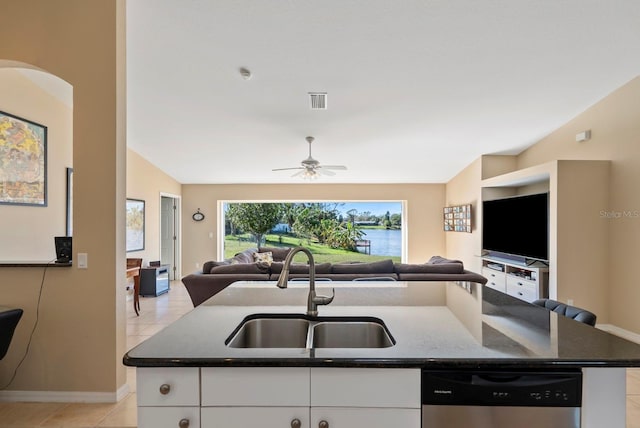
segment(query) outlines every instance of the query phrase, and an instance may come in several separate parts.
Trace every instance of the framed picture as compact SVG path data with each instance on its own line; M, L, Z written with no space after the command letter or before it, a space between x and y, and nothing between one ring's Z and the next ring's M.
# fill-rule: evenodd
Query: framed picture
M68 167L66 170L66 236L72 236L73 218L73 168Z
M466 204L468 205L445 207L444 210L444 230L446 231L465 232L470 233L472 232L471 225L471 204Z
M47 127L7 113L0 112L0 204L29 205L47 207Z
M128 252L144 250L145 242L145 200L130 199L126 199L126 251Z

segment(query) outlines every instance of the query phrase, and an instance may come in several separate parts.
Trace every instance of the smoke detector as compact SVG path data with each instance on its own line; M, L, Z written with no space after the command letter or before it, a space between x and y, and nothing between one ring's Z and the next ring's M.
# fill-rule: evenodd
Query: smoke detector
M239 73L240 71L240 74L244 80L250 80L252 76L251 71L245 68L240 68Z
M327 92L310 92L308 93L310 100L310 108L313 110L327 110Z

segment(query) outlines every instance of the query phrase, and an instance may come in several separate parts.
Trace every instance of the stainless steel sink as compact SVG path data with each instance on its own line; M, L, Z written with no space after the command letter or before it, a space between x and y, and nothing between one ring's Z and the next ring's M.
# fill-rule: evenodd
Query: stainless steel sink
M264 318L249 318L244 320L227 341L227 346L237 348L305 348L306 346L309 325L309 321L303 318Z
M237 348L382 348L394 346L395 341L382 320L371 317L315 317L299 314L254 314L245 318L225 342L227 346Z
M334 321L320 322L313 326L313 347L318 348L384 348L394 346L394 341L386 328L382 322L377 320L371 321Z

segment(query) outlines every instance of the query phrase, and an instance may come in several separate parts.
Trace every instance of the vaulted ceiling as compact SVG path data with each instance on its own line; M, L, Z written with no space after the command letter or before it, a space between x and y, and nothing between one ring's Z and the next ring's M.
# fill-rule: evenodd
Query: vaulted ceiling
M300 183L289 171L273 172L272 168L295 167L308 155L305 136L314 136L313 157L325 164L345 164L349 169L321 179L328 183L406 183L445 182L480 155L492 153L519 153L640 73L640 2L636 0L480 0L272 0L131 0L127 2L127 139L129 147L182 183ZM327 92L327 110L311 110L308 92ZM239 69L249 69L252 77L246 81Z

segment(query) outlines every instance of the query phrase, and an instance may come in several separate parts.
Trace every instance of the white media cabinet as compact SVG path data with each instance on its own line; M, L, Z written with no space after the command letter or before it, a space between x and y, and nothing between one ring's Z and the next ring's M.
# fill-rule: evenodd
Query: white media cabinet
M504 259L489 257L482 257L482 275L486 277L488 281L485 285L491 288L528 302L532 302L537 299L549 297L549 270L547 266L539 262L530 265Z

